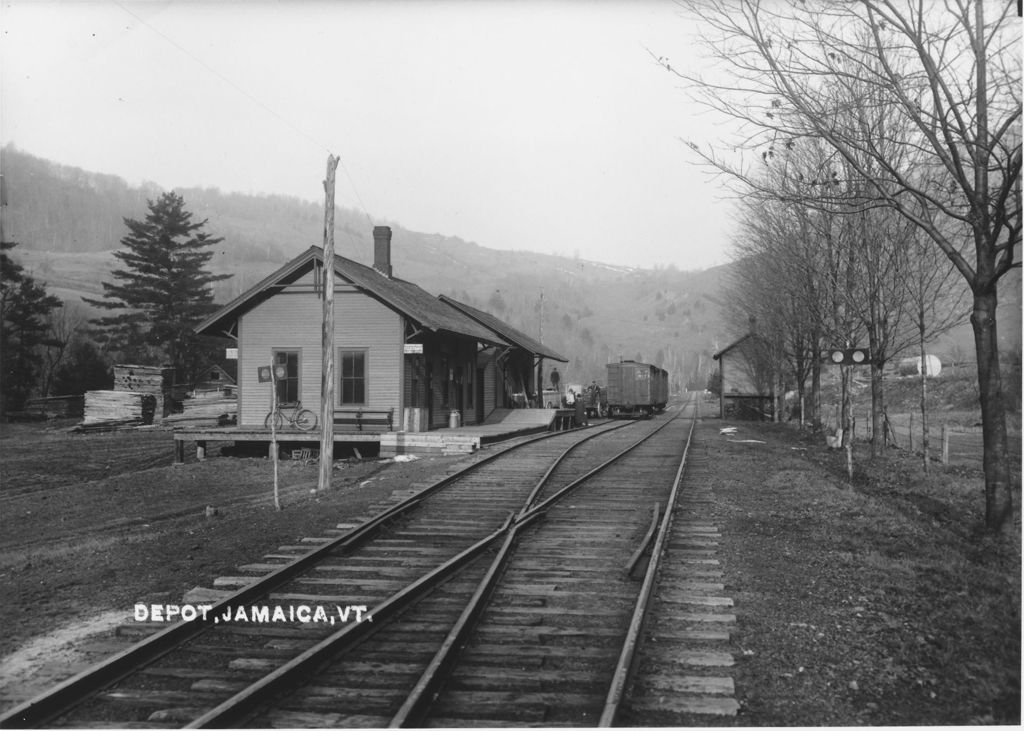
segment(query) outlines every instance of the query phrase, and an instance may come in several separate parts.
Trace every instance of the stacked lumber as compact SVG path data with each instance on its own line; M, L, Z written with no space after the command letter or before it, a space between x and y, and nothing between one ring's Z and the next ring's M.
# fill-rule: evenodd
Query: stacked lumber
M236 397L224 397L220 398L201 398L187 399L182 402L183 410L181 414L175 414L164 417L161 423L177 426L218 426L222 415L237 415L238 402Z
M85 393L84 416L83 424L88 425L106 422L137 422L141 424L152 424L157 404L157 397L153 394L103 390L105 391L89 391Z
M75 433L90 433L115 431L125 429L132 429L145 426L140 419L129 419L127 420L112 420L87 424L83 422L68 430Z
M170 368L155 366L125 365L114 365L114 390L154 394L170 394L173 385L174 369Z
M84 399L82 395L73 396L58 396L33 398L28 400L25 410L31 414L38 414L45 418L62 418L72 416L81 416L84 412Z
M156 400L154 411L156 421L158 421L170 411L174 388L174 369L160 366L152 366L117 364L114 367L114 391L151 394L155 396Z

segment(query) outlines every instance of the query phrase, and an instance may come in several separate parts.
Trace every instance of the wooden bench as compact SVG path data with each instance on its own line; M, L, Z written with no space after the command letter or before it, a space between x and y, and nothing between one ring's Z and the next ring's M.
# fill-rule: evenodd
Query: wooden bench
M358 431L363 431L364 426L386 427L387 432L392 430L394 409L378 409L358 407L350 407L348 408L335 408L333 420L335 425L345 427L355 426Z

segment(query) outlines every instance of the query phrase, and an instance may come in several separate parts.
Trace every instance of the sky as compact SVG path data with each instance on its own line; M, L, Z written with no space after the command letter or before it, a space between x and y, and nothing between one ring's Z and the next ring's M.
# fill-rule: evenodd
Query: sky
M134 185L149 180L166 189L201 186L242 193L287 195L322 203L328 154L340 156L335 195L337 205L364 211L374 223L395 223L415 231L455 236L490 248L562 254L617 265L702 269L728 261L732 202L680 140L713 141L722 122L693 105L674 77L650 56L666 56L674 66L699 63L687 23L672 0L617 0L533 2L404 0L182 1L3 0L0 4L0 143L58 163L122 177Z

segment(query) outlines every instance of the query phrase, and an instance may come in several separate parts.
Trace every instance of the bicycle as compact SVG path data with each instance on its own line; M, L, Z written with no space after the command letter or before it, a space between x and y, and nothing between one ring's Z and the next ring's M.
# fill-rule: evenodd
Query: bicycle
M302 408L301 403L297 401L293 404L285 405L278 405L275 411L269 412L265 419L265 428L282 429L286 423L303 431L312 431L317 425L317 415L311 410ZM291 413L286 412L285 409L291 409Z

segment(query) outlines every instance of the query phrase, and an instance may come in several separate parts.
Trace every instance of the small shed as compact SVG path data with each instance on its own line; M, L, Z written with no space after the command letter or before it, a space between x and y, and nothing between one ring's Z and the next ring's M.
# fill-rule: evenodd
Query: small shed
M217 364L211 364L203 369L198 373L194 387L195 392L230 391L236 384L236 378L224 367Z
M762 337L754 333L748 333L712 356L719 363L720 381L720 418L729 417L758 420L772 417L774 405L774 381L770 361L767 356L767 345Z

